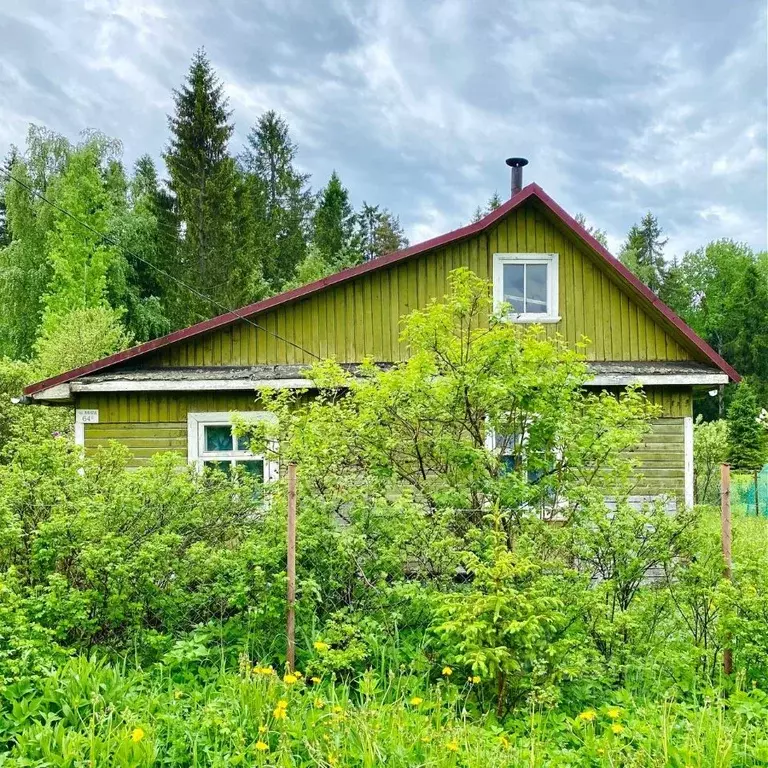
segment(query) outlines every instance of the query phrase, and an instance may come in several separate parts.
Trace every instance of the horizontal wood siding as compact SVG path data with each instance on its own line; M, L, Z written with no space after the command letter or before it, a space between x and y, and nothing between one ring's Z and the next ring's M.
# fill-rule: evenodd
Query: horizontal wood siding
M632 454L639 462L636 481L631 493L641 496L665 494L683 499L684 495L685 467L684 448L684 418L662 418L653 421L651 431L645 435L640 445Z
M253 323L239 322L230 327L174 344L142 359L144 366L213 366L298 363L310 364L317 357L332 357L341 362L358 362L367 356L383 362L403 359L409 353L399 338L401 317L447 294L449 272L464 265L485 279L491 279L494 252L559 253L560 259L559 299L561 322L545 326L548 335L561 334L570 344L588 338L587 358L598 361L671 361L697 359L659 322L654 319L620 287L615 276L584 247L558 227L550 215L530 203L501 220L490 232L416 257L250 318Z

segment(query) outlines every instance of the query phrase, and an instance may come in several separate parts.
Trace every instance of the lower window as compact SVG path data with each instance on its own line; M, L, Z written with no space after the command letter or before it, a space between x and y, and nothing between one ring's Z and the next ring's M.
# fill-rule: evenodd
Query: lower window
M232 421L235 414L227 412L215 412L211 413L188 413L188 458L200 471L217 470L232 474L240 472L263 483L277 478L277 464L261 455L251 452L248 440L235 434L235 429ZM274 415L264 412L241 412L236 415L244 420L272 419Z

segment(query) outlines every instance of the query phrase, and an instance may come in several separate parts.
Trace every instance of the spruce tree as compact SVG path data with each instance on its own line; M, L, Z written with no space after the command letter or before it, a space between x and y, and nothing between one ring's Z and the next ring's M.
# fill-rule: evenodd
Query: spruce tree
M243 266L236 248L236 190L237 178L235 162L228 152L228 144L234 129L223 88L203 49L194 54L184 85L174 92L175 112L168 118L171 136L164 158L169 172L169 187L174 197L181 238L174 263L167 266L174 275L212 300L205 300L172 282L166 285L166 291L174 296L170 308L174 325L186 324L221 312L223 307L232 307L242 301Z
M319 202L313 218L313 243L324 262L330 266L344 264L348 261L352 247L354 234L354 212L349 200L348 190L343 186L335 170L334 170L327 185L320 194Z
M268 111L262 115L250 131L241 161L244 177L243 199L247 207L248 246L257 253L262 264L264 277L274 291L294 278L297 266L305 258L313 202L307 174L303 174L294 166L298 147L291 139L287 122L274 111Z
M728 436L728 453L729 461L734 469L746 471L760 470L766 462L766 429L760 418L761 411L755 391L747 381L742 381L738 386L727 412Z
M692 304L692 291L687 279L686 273L676 256L669 267L664 270L662 283L658 292L659 298L680 316L687 320Z
M582 227L604 247L608 247L607 235L605 231L588 224L585 215L581 213L577 213L575 217L576 222Z
M641 221L640 225L632 225L619 256L622 263L635 273L637 277L655 292L659 291L663 282L665 264L663 250L668 240L661 237L663 232L656 217L649 211Z
M357 217L358 229L357 233L364 261L368 261L379 256L407 247L408 243L398 217L386 209L381 210L379 205L370 205L364 201L360 212Z

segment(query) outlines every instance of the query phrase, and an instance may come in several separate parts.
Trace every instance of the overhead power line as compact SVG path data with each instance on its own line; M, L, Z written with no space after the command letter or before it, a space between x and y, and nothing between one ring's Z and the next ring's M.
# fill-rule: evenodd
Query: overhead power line
M195 295L236 318L241 320L258 329L318 360L322 359L319 355L267 328L251 320L234 309L229 308L132 251L126 248L112 236L96 229L24 182L20 180L4 169L0 169L1 173L8 179L16 183L41 200L100 238L118 248L135 259L145 264Z

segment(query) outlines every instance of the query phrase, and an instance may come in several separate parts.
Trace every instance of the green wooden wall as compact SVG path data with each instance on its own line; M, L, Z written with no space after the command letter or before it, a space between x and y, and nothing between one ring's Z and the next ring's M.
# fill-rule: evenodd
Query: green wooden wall
M282 363L312 363L313 357L275 337L274 333L322 357L333 357L341 362L358 362L368 355L382 362L406 358L407 350L399 339L399 319L414 309L426 306L430 299L442 297L447 291L447 276L452 269L465 265L484 278L491 279L493 254L499 252L559 253L559 299L561 322L545 326L548 334L559 333L572 344L585 335L591 342L586 355L596 361L668 361L700 359L698 352L684 347L685 340L661 318L656 319L619 285L619 280L590 250L562 228L551 215L531 201L509 215L490 231L467 240L358 277L346 283L251 318L266 331L243 322L167 347L141 359L144 366L219 366Z
M184 459L187 455L187 416L188 412L237 411L259 410L258 400L254 392L241 393L173 394L139 393L123 395L106 394L78 396L77 408L99 409L99 424L85 424L85 446L88 453L114 439L127 446L131 454L130 465L135 468L146 464L154 453L166 451L174 452ZM653 421L651 430L635 453L642 469L633 493L640 495L682 495L684 479L683 417L692 415L691 389L655 387L647 390L648 398L661 407L661 417Z

